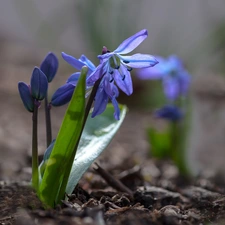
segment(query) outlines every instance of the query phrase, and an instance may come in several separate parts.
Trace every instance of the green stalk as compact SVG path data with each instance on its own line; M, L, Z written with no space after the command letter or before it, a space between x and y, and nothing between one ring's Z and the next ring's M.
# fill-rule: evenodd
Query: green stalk
M38 130L37 126L38 120L38 102L35 102L34 107L33 115L32 120L33 120L32 137L32 185L34 189L38 192L39 181L38 166Z
M83 127L84 128L86 121L88 117L89 113L91 109L91 107L94 101L98 88L104 75L103 75L101 79L100 77L100 79L96 81L94 85L91 93L89 98L85 109L85 113Z
M46 127L46 143L47 147L46 145L47 149L50 144L51 144L52 140L52 135L51 122L51 118L50 109L48 101L48 94L47 92L45 99L45 111Z
M172 158L174 162L178 168L181 174L181 175L185 176L185 177L189 175L189 171L187 165L186 166L185 151L184 143L185 139L183 129L184 129L183 125L181 121L172 121L171 124L171 150Z

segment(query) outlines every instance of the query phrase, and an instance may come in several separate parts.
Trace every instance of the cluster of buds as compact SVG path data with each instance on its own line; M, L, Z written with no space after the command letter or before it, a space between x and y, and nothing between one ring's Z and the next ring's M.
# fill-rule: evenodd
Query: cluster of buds
M56 56L52 53L49 53L46 57L41 64L40 68L36 67L34 69L31 76L30 83L31 84L27 84L23 82L19 82L18 84L18 88L20 95L21 98L25 107L29 112L33 112L34 110L34 105L40 106L40 101L44 99L46 97L48 89L48 83L50 83L53 79L57 71L58 67L58 60Z

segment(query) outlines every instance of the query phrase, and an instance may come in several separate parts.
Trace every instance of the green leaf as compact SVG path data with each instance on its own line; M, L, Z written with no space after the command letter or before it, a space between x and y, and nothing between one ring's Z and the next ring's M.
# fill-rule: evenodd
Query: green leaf
M113 116L114 110L113 106L109 103L106 109L101 115L94 118L92 118L89 116L84 129L82 135L78 148L76 156L71 171L66 189L66 194L71 194L75 187L78 182L84 173L101 153L105 150L122 123L125 117L127 111L127 107L120 105L120 111L121 109L120 117L119 121L115 120Z
M154 157L161 159L168 157L170 157L171 151L171 137L170 130L163 131L159 132L159 131L153 128L149 128L147 132L151 146L151 155Z
M52 207L59 203L63 199L66 185L76 152L76 147L80 138L82 130L83 123L85 110L85 103L86 81L87 67L82 67L81 75L70 102L65 115L59 132L51 154L49 159L47 162L46 167L43 178L41 182L38 194L41 200L49 206Z
M47 162L50 156L55 143L55 139L54 139L46 150L44 154L43 159L40 165L39 166L38 171L39 169L39 179L40 179L39 183L41 183L42 177L43 179L44 172L46 168Z

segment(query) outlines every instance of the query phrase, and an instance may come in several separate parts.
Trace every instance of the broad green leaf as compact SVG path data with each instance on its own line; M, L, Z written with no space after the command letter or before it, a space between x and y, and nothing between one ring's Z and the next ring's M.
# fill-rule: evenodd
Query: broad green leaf
M119 105L121 110L120 117L119 121L115 120L113 116L114 110L113 106L109 103L106 109L101 115L94 118L89 117L87 121L84 129L82 135L78 148L72 168L69 178L66 190L66 194L71 194L75 187L78 182L84 173L101 153L105 150L122 123L125 117L127 110L126 106Z
M39 196L41 200L49 206L53 207L54 205L59 203L63 198L64 192L65 194L65 190L61 190L67 186L63 185L67 182L69 175L74 159L76 152L76 145L79 140L82 129L83 122L85 109L85 101L86 81L87 67L82 67L81 75L70 102L65 115L59 132L57 137L50 157L47 162L46 167L43 178L40 185L39 192Z

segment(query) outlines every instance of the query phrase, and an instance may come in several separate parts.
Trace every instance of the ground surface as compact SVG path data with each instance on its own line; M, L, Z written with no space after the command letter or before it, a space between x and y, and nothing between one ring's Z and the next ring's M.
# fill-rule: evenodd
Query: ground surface
M121 181L129 190L124 190L114 184L115 180L108 183L104 181L110 175L105 175L105 170L95 164L85 175L67 201L63 201L61 206L57 206L53 209L44 209L34 193L30 188L27 183L4 182L0 182L0 224L16 224L20 225L25 224L68 224L117 225L142 225L153 224L158 225L162 224L167 225L185 224L189 225L194 224L225 224L225 190L217 185L213 182L202 178L191 180L184 179L178 176L175 168L167 162L158 163L151 160L146 160L142 166L135 165L133 160L126 161L126 166L122 165L113 166L108 164L108 170L113 177ZM155 170L155 173L151 172Z
M31 159L30 155L31 137L31 115L26 112L18 96L17 87L17 82L21 80L29 83L29 77L34 65L38 65L46 52L33 54L34 49L11 45L2 44L0 62L0 99L1 103L0 114L0 181L0 224L24 224L28 225L35 224L60 224L119 225L135 225L156 224L172 225L181 224L225 224L225 186L220 178L208 179L208 177L199 177L188 180L180 177L174 165L167 161L159 162L149 157L149 147L144 130L153 122L149 112L130 110L121 128L108 148L96 162L102 170L95 164L87 171L72 195L68 201L64 201L61 206L57 206L51 210L45 210L28 185L31 175ZM55 136L59 128L65 108L53 109L53 136ZM43 117L43 109L41 109L39 120L39 148L42 153L45 149L45 141ZM64 83L68 73L63 73L59 71L59 75L52 90L56 89L56 86ZM115 185L115 181L106 183L109 178L105 171L109 172L113 177L127 187Z

